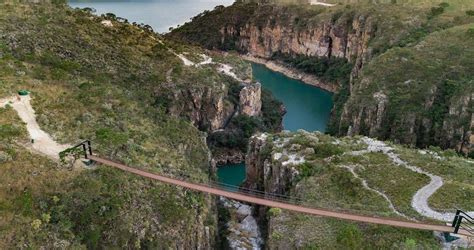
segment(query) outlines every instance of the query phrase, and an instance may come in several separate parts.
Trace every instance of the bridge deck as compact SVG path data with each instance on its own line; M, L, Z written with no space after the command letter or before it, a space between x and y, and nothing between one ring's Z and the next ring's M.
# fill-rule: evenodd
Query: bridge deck
M359 222L384 225L407 228L453 233L453 228L449 226L422 223L406 221L376 217L364 216L353 214L306 207L255 197L243 194L231 192L199 184L191 183L166 177L129 167L128 166L95 156L91 155L88 158L99 163L113 167L138 175L160 181L161 182L186 188L197 191L225 197L232 199L255 204L309 214L314 215L354 221ZM468 232L460 230L458 234L470 236Z

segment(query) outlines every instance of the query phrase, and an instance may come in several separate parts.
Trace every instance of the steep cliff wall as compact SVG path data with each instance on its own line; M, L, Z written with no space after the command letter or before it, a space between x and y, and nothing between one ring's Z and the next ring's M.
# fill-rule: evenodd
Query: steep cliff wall
M384 139L388 139L420 147L426 147L430 145L437 145L443 148L452 148L467 155L472 151L473 115L474 78L470 72L474 71L472 60L474 53L472 46L474 38L469 31L474 26L466 25L431 34L416 47L392 49L370 62L354 85L351 96L345 105L338 123L338 134L363 134ZM458 56L452 58L453 53Z
M314 74L322 81L312 81L323 88L340 91L335 97L335 106L328 130L331 134L344 135L363 134L423 147L431 145L454 149L467 154L472 151L472 126L468 123L472 121L471 101L472 89L467 87L465 93L444 93L445 89L438 84L445 76L450 85L467 86L472 78L456 79L448 76L447 70L439 70L438 78L428 84L423 84L423 90L412 83L426 80L424 72L430 70L415 66L425 63L418 60L441 61L439 67L448 69L455 64L445 59L445 55L430 52L429 46L433 39L425 41L431 33L474 22L474 18L465 11L474 7L474 3L461 3L454 1L425 3L417 2L391 4L381 3L364 4L361 0L349 4L330 7L301 5L243 3L239 2L229 7L218 7L214 11L201 14L191 22L173 31L169 36L207 47L228 50L233 49L266 60L276 60L284 65ZM405 59L399 63L412 63L412 69L388 61L394 50L402 48L415 51L424 49L425 58L400 57ZM341 69L347 65L329 63L331 58L344 59L353 66L351 73ZM449 46L463 47L462 40L451 40L450 45L439 49L459 53ZM393 76L387 79L386 75L412 75L402 81ZM465 74L467 65L473 64L466 59L460 69ZM360 76L366 67L371 72ZM408 111L417 102L418 108ZM426 93L422 98L418 93ZM379 75L372 72L384 72ZM460 117L456 122L454 116Z

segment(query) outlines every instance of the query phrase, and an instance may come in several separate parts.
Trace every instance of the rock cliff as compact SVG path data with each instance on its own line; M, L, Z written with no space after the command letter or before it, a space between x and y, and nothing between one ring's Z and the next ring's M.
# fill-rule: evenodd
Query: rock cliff
M277 55L283 54L290 58L304 57L308 60L285 65L314 72L322 81L308 81L308 83L330 90L340 92L336 95L335 106L328 131L337 135L351 135L362 134L423 147L432 145L454 149L467 155L472 151L472 127L469 123L472 118L471 100L472 88L467 88L464 94L450 92L446 98L445 88L439 84L443 77L441 73L448 74L465 74L468 66L473 64L467 58L472 56L459 52L466 58L460 66L462 72L442 70L437 79L432 78L431 86L423 84L423 89L414 87L418 81L424 81L423 71L431 71L419 66L426 60L434 62L442 62L439 66L445 69L456 66L439 53L434 53L432 42L437 39L442 41L441 37L429 39L431 34L454 27L459 27L474 22L474 18L463 11L467 8L474 8L474 4L460 4L453 2L442 4L435 2L431 3L391 4L384 3L368 5L356 2L332 7L259 3L246 1L236 3L228 8L220 7L195 17L192 21L175 30L168 36L207 47L228 50L237 50L256 60L281 60ZM311 65L310 58L343 58L353 66L351 73L345 78L337 78L339 73L333 74L327 79L322 79L319 74L321 64ZM399 63L413 63L411 70L388 61L394 50L409 48L413 51L423 50L426 57L413 58L399 55L403 60ZM463 46L462 39L451 40L450 45L439 49L453 53ZM451 78L452 84L462 86L467 82L472 82L472 77L457 79ZM406 79L397 79L396 75L408 75L415 70L419 72ZM328 71L341 73L339 66L330 67ZM404 93L398 93L395 98L390 93L397 92L397 88L404 88ZM415 102L419 109L409 110ZM467 35L469 27L465 27L463 33ZM416 93L427 93L422 97ZM388 70L387 64L394 70ZM373 74L378 71L384 74ZM460 119L452 119L456 115Z
M261 115L262 103L262 88L260 83L254 83L252 84L246 84L241 90L239 95L240 109L242 113L246 115L252 117Z
M347 134L353 135L362 134L383 139L388 139L402 143L423 147L435 145L445 148L451 148L468 156L472 151L473 115L473 104L474 88L472 75L474 51L470 45L473 41L473 37L468 34L469 26L461 26L428 35L423 42L412 48L393 49L376 58L367 65L360 77L354 82L351 96L344 106L342 116L334 119L338 120L337 125L338 134L342 135ZM454 51L464 51L455 58L449 58Z

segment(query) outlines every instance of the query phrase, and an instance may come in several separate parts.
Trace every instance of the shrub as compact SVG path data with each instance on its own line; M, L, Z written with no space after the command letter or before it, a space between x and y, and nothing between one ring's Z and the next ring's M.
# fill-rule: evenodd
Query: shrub
M431 19L442 14L443 12L444 14L444 7L440 6L438 7L432 7L429 14L428 15L428 19Z
M274 217L280 215L282 212L283 211L279 208L270 208L268 211L268 213L270 217Z
M466 15L470 16L474 16L474 10L468 10L467 12L466 10Z
M0 140L10 140L20 136L21 134L21 129L17 127L10 124L3 124L1 125L0 126Z
M293 56L288 54L282 53L274 53L272 57L273 60L279 60L307 73L315 75L319 77L323 80L333 82L339 82L343 81L348 80L352 69L352 64L348 62L346 58L326 57L315 57L311 56L299 55Z
M362 245L362 241L363 239L362 234L359 229L355 225L351 224L348 224L340 231L337 237L337 242L345 248L348 249L361 249Z

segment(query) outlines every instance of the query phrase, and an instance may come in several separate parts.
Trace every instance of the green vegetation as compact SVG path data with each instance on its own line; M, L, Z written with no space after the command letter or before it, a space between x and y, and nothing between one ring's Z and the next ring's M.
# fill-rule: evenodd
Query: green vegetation
M470 129L470 95L474 92L472 72L474 70L472 62L474 51L472 47L473 39L467 33L473 24L460 26L429 34L419 45L400 48L394 48L375 58L364 68L361 77L355 84L352 93L345 106L345 112L351 116L335 123L340 126L338 134L345 134L349 123L356 115L364 117L377 108L381 100L376 96L385 96L386 102L384 111L378 119L382 120L381 126L372 130L369 135L385 139L395 139L400 142L415 145L419 147L427 147L431 145L438 145L443 148L455 148L460 142L458 138L463 138ZM360 125L362 133L368 133L368 128L373 125L362 119ZM363 108L364 114L359 113ZM453 54L459 55L452 58ZM363 82L368 84L359 84Z
M321 80L329 82L345 83L346 85L349 81L349 78L353 65L344 58L330 57L332 58L322 57L314 57L299 55L293 56L286 54L276 53L272 56L272 60L277 60L282 61L287 64L304 72L318 76Z
M368 148L358 137L335 138L318 133L298 132L296 133L283 133L270 135L265 146L259 150L260 162L272 162L265 184L271 187L277 183L284 189L284 194L301 199L303 205L355 213L395 218L399 216L389 207L389 203L380 194L366 188L363 184L364 179L368 186L385 194L399 212L421 221L431 221L417 213L411 206L412 197L421 188L429 183L429 177L412 171L400 165L395 164L388 156L381 152L350 154ZM439 248L439 244L430 232L354 223L335 219L321 218L283 211L276 213L274 209L269 209L267 213L269 229L268 246L279 248L332 249L350 248L355 249L373 249L400 248L404 249ZM445 183L429 200L430 206L441 211L451 211L455 208L470 210L474 205L472 197L474 190L472 163L450 151L429 151L425 153L398 145L389 145L395 148L394 153L399 154L401 159L428 172L442 177ZM304 156L305 162L300 164L283 165L289 154ZM282 174L295 168L298 174L294 178ZM284 154L280 159L274 159L277 153Z
M268 90L262 90L262 115L259 117L251 117L244 115L233 116L225 130L212 133L208 136L208 144L211 150L217 153L217 151L225 149L237 149L245 153L247 149L249 138L257 132L277 132L281 130L282 119L283 117L282 110L275 107L282 107L282 103L274 98ZM234 101L240 92L240 87L234 87L235 91L231 86L230 93L235 93L234 95L230 94Z
M208 148L202 139L203 135L188 120L172 116L154 105L164 88L185 90L196 89L220 89L231 81L211 67L183 67L181 61L158 41L163 39L146 28L126 23L119 18L108 15L101 17L92 16L88 10L73 10L61 4L24 4L9 1L0 4L0 71L0 98L12 96L22 89L31 91L32 103L41 127L59 141L71 145L85 139L91 139L95 153L152 172L158 172L171 176L179 176L202 182L206 181L209 175ZM206 231L204 227L209 226L212 235L217 225L213 220L200 220L212 217L209 197L150 181L99 165L93 170L78 168L66 168L51 160L29 152L23 145L28 145L29 141L25 128L12 108L0 108L0 249L17 248L163 248L174 247L178 244L191 248L199 243L190 238L183 240L182 235L197 235ZM106 18L112 21L114 27L106 27L100 23ZM187 51L189 47L173 45ZM171 100L180 102L179 97ZM171 79L167 79L167 71Z

